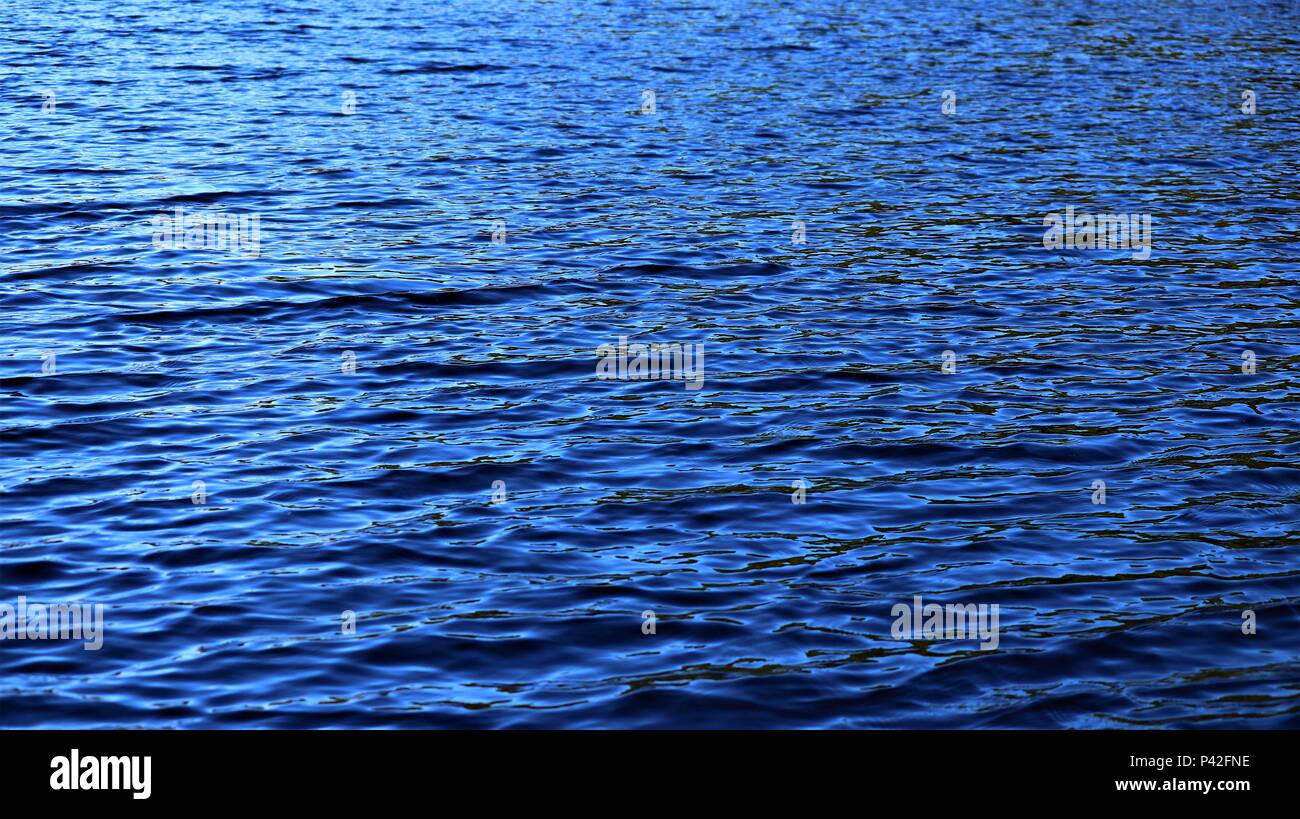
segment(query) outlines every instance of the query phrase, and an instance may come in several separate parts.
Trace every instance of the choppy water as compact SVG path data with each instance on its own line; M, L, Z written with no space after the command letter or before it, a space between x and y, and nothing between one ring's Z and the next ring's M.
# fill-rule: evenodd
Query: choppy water
M2 202L0 601L104 603L104 648L69 642L0 642L0 724L13 727L561 727L1296 727L1300 694L1297 205L1300 8L1289 2L1054 3L580 2L465 3L223 2L195 4L21 0L0 26ZM596 379L596 349L620 337L706 345L704 385ZM1145 262L1119 250L1044 250L1043 217L1064 209L1152 215L1154 248ZM1000 645L894 639L891 608L919 594L928 602L999 604ZM150 219L177 209L259 216L261 255L153 247ZM342 611L357 613L356 635L340 634ZM1242 635L1243 610L1255 611L1259 633Z

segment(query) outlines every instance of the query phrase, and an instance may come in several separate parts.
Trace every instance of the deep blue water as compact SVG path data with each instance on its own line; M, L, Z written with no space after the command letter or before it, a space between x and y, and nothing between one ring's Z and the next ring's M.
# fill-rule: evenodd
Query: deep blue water
M1300 352L1300 195L1300 6L1291 2L729 2L137 2L18 0L1 24L0 429L0 603L81 601L105 606L102 649L71 641L0 641L0 726L18 727L1300 727ZM618 340L704 344L704 384L596 378L597 348ZM927 602L999 605L1000 645L894 637L891 608L920 594ZM1044 216L1067 208L1152 217L1150 259L1121 250L1045 249ZM259 217L259 254L153 246L151 219L178 209Z

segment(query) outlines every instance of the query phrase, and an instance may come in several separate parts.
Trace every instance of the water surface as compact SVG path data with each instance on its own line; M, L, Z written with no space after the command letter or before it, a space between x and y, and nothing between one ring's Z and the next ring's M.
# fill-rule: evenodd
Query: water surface
M0 724L9 727L1293 727L1300 701L1297 203L1300 11L1294 3L875 2L218 2L18 1L1 27L0 296L0 600L102 602L106 635L99 652L72 642L0 642ZM596 349L619 338L706 345L704 385L596 379ZM1043 216L1064 210L1152 215L1154 247L1147 261L1120 250L1044 250ZM894 639L890 608L919 594L927 601L1000 605L1000 644ZM153 247L150 220L178 209L260 217L259 255ZM1258 634L1242 634L1242 611L1256 614ZM356 613L356 635L341 634L343 611Z

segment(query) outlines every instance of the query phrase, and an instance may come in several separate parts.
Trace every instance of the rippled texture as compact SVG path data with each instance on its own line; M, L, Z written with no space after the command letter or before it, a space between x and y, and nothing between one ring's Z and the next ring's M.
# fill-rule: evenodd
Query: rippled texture
M0 600L103 602L106 644L0 641L0 724L11 727L1298 727L1298 668L1297 185L1300 7L1283 2L1113 4L740 2L192 3L21 0L3 25L0 385L4 444ZM1080 211L1152 214L1154 253L1144 262L1123 251L1044 250L1042 217L1070 205ZM618 338L706 344L704 385L596 379L596 348ZM261 256L152 247L150 219L178 208L260 215ZM919 593L929 602L999 604L1000 646L893 638L891 608ZM1243 610L1257 613L1259 634L1242 635ZM342 611L357 613L357 634L341 635ZM1257 114L1241 113L1243 88L1257 94ZM1107 504L1092 503L1093 481L1107 482ZM793 221L806 222L807 244L792 244Z

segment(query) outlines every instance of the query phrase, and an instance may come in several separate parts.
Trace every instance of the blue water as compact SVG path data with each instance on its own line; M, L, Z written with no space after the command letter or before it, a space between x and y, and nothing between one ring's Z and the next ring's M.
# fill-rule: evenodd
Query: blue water
M0 725L11 727L1300 727L1300 294L1296 276L1300 231L1300 5L1288 2L760 2L138 2L19 0L0 27L0 243L1 601L102 603L105 643L0 640ZM1066 208L1152 216L1150 259L1117 250L1045 250L1043 217ZM704 383L597 379L597 348L619 340L704 344ZM894 637L891 608L914 599L1000 606L1000 644ZM176 210L259 216L259 253L153 246L150 220Z

